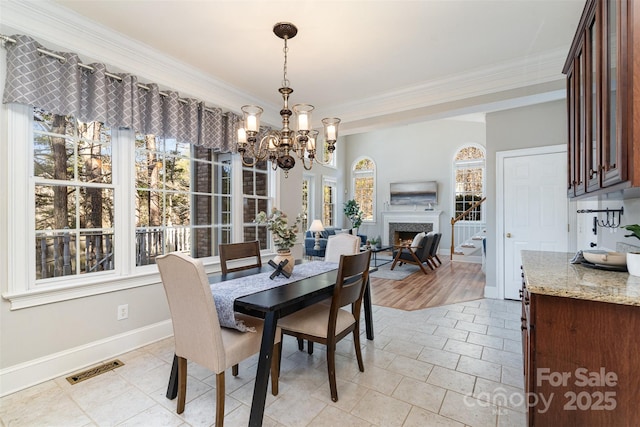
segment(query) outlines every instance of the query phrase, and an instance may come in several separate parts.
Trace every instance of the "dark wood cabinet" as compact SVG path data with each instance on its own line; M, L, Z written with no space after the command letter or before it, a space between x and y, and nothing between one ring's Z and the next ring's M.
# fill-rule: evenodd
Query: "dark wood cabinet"
M640 82L640 2L633 0L588 0L586 4L563 71L567 77L568 169L568 196L573 197L596 194L640 186L640 149L634 147L634 140L640 142L640 105Z
M637 406L640 393L640 382L637 377L640 370L640 340L637 335L640 330L640 307L533 293L529 292L523 279L522 300L522 328L525 386L525 395L528 406L527 420L529 426L640 426L640 411Z

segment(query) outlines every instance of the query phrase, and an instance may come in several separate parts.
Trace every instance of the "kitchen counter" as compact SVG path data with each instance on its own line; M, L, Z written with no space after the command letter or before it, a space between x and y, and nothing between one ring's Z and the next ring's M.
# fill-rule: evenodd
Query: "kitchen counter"
M627 305L640 306L640 277L632 276L625 272L618 272L596 269L569 262L576 255L572 253L556 252L528 251L524 250L521 254L527 289L530 293L553 296L565 297L578 299Z

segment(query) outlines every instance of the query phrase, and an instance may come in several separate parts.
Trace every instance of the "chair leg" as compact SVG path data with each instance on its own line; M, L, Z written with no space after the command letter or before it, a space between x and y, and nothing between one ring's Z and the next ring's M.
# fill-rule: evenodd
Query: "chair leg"
M308 353L309 355L313 354L314 346L314 345L313 341L308 340L307 344L308 346Z
M282 341L274 346L274 353L272 358L271 371L271 375L272 395L277 396L279 392L279 375L281 356L281 351Z
M356 329L354 329L353 334L354 347L356 354L358 365L360 372L364 372L364 365L361 350L360 341L359 330L359 326L360 325L356 324Z
M225 375L224 371L216 375L216 416L215 423L216 427L223 427L224 421L225 392Z
M280 333L280 347L278 353L278 377L280 376L281 368L282 349L283 335L284 334Z
M435 255L434 256L436 260L437 260L440 265L442 265L442 261L440 259L437 254Z
M301 338L297 338L298 346L299 351L303 351L304 349L304 340Z
M338 397L336 381L336 376L335 353L335 342L333 343L327 343L327 364L329 380L331 396L333 402L338 402Z
M402 249L399 249L395 257L391 266L390 270L393 270L397 262L399 261L401 253L402 253ZM401 264L402 266L402 263Z
M186 396L187 369L187 359L178 356L178 392L177 413L181 414L184 412Z
M233 377L238 376L239 370L239 366L240 365L236 364L232 366L232 375L235 376Z

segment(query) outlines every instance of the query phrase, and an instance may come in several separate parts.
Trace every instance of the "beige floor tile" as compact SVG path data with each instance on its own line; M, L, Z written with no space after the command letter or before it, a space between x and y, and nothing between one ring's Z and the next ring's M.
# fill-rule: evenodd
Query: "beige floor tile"
M354 415L378 426L401 426L408 415L411 408L410 404L372 390L370 390L356 406L351 412Z
M411 410L403 426L404 427L464 427L464 424L456 421L414 406Z
M459 341L466 341L468 336L469 332L453 328L453 327L438 326L438 328L434 331L434 335L443 337L451 339L455 339Z
M495 381L500 381L501 375L502 374L501 365L490 362L468 357L469 356L462 355L458 364L456 370L461 372Z
M433 365L429 363L402 356L397 356L390 364L387 368L387 370L412 378L425 382L433 367Z
M349 381L344 381L337 377L336 383L338 394L338 401L334 403L331 399L330 387L328 381L311 394L311 396L326 403L330 406L333 406L349 413L361 399L369 389L365 387Z
M482 354L482 360L484 360L503 365L510 366L516 368L522 368L523 359L521 355L501 350L494 349L485 347Z
M455 340L450 338L445 345L444 350L479 359L481 358L483 347L479 345L471 343Z
M265 409L265 415L287 426L307 426L327 405L327 404L304 393L286 393L279 398Z
M470 332L468 337L467 342L497 349L503 349L504 338L491 336L485 334L481 334L473 332Z
M521 412L526 412L526 399L522 389L506 385L501 383L488 380L482 378L478 378L474 389L473 396L477 398L491 403L499 407L504 407Z
M333 427L338 426L361 427L369 427L370 423L335 407L327 406L314 418L308 426L317 427Z
M458 321L473 322L475 316L472 314L450 310L445 316L445 318L449 318L454 319Z
M501 369L502 372L500 381L505 384L524 390L524 378L522 369L508 366L502 366Z
M418 360L426 362L435 365L442 366L448 368L453 369L457 366L460 356L459 354L453 353L447 351L429 348L425 348L418 357Z
M447 337L443 337L434 335L430 333L416 333L413 338L413 342L422 345L426 347L437 349L442 349L446 343L448 339ZM434 330L438 327L435 325Z
M526 414L521 412L516 411L505 408L500 408L498 415L498 427L526 427L527 423L526 418Z
M486 402L478 400L472 397L451 391L447 391L443 404L440 410L439 414L443 416L448 417L472 427L484 427L496 425L497 419L498 408Z
M131 388L115 398L102 402L101 404L92 406L84 409L87 414L99 425L115 425L128 419L133 417L141 412L143 412L157 404L154 400L142 392L134 388Z
M473 332L481 334L486 334L488 327L489 326L466 321L459 320L455 325L455 329L459 329L464 330L469 332Z
M432 412L437 413L439 410L446 393L445 389L434 385L408 378L404 378L393 393L392 396L393 397Z
M380 392L386 395L390 395L402 379L402 375L383 369L376 367L367 368L366 367L365 372L353 378L353 382L363 386Z
M452 390L462 394L471 394L473 391L476 377L468 374L437 366L435 366L432 371L427 380L428 383L450 390Z
M418 356L424 347L423 345L417 344L412 341L408 341L400 339L392 339L389 343L383 350L387 351L414 359Z
M181 417L158 404L155 405L117 425L120 427L138 427L148 425L146 426L163 427L176 427L181 426L184 422Z

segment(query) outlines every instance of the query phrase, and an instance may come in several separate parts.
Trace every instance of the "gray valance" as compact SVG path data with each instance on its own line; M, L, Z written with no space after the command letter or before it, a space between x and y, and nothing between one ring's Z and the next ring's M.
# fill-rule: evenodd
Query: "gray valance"
M143 133L161 136L210 148L220 152L231 152L234 147L235 127L241 117L232 113L223 113L221 109L208 107L201 100L181 98L177 92L170 91L161 94L157 84L139 85L137 77L129 74L108 73L104 64L95 63L83 68L76 53L52 52L63 60L40 53L37 49L43 49L36 41L25 35L14 35L15 43L6 43L7 57L7 72L3 102L25 104L39 107L59 115L71 115L82 121L100 121L112 127L127 128ZM107 76L115 74L117 78Z

